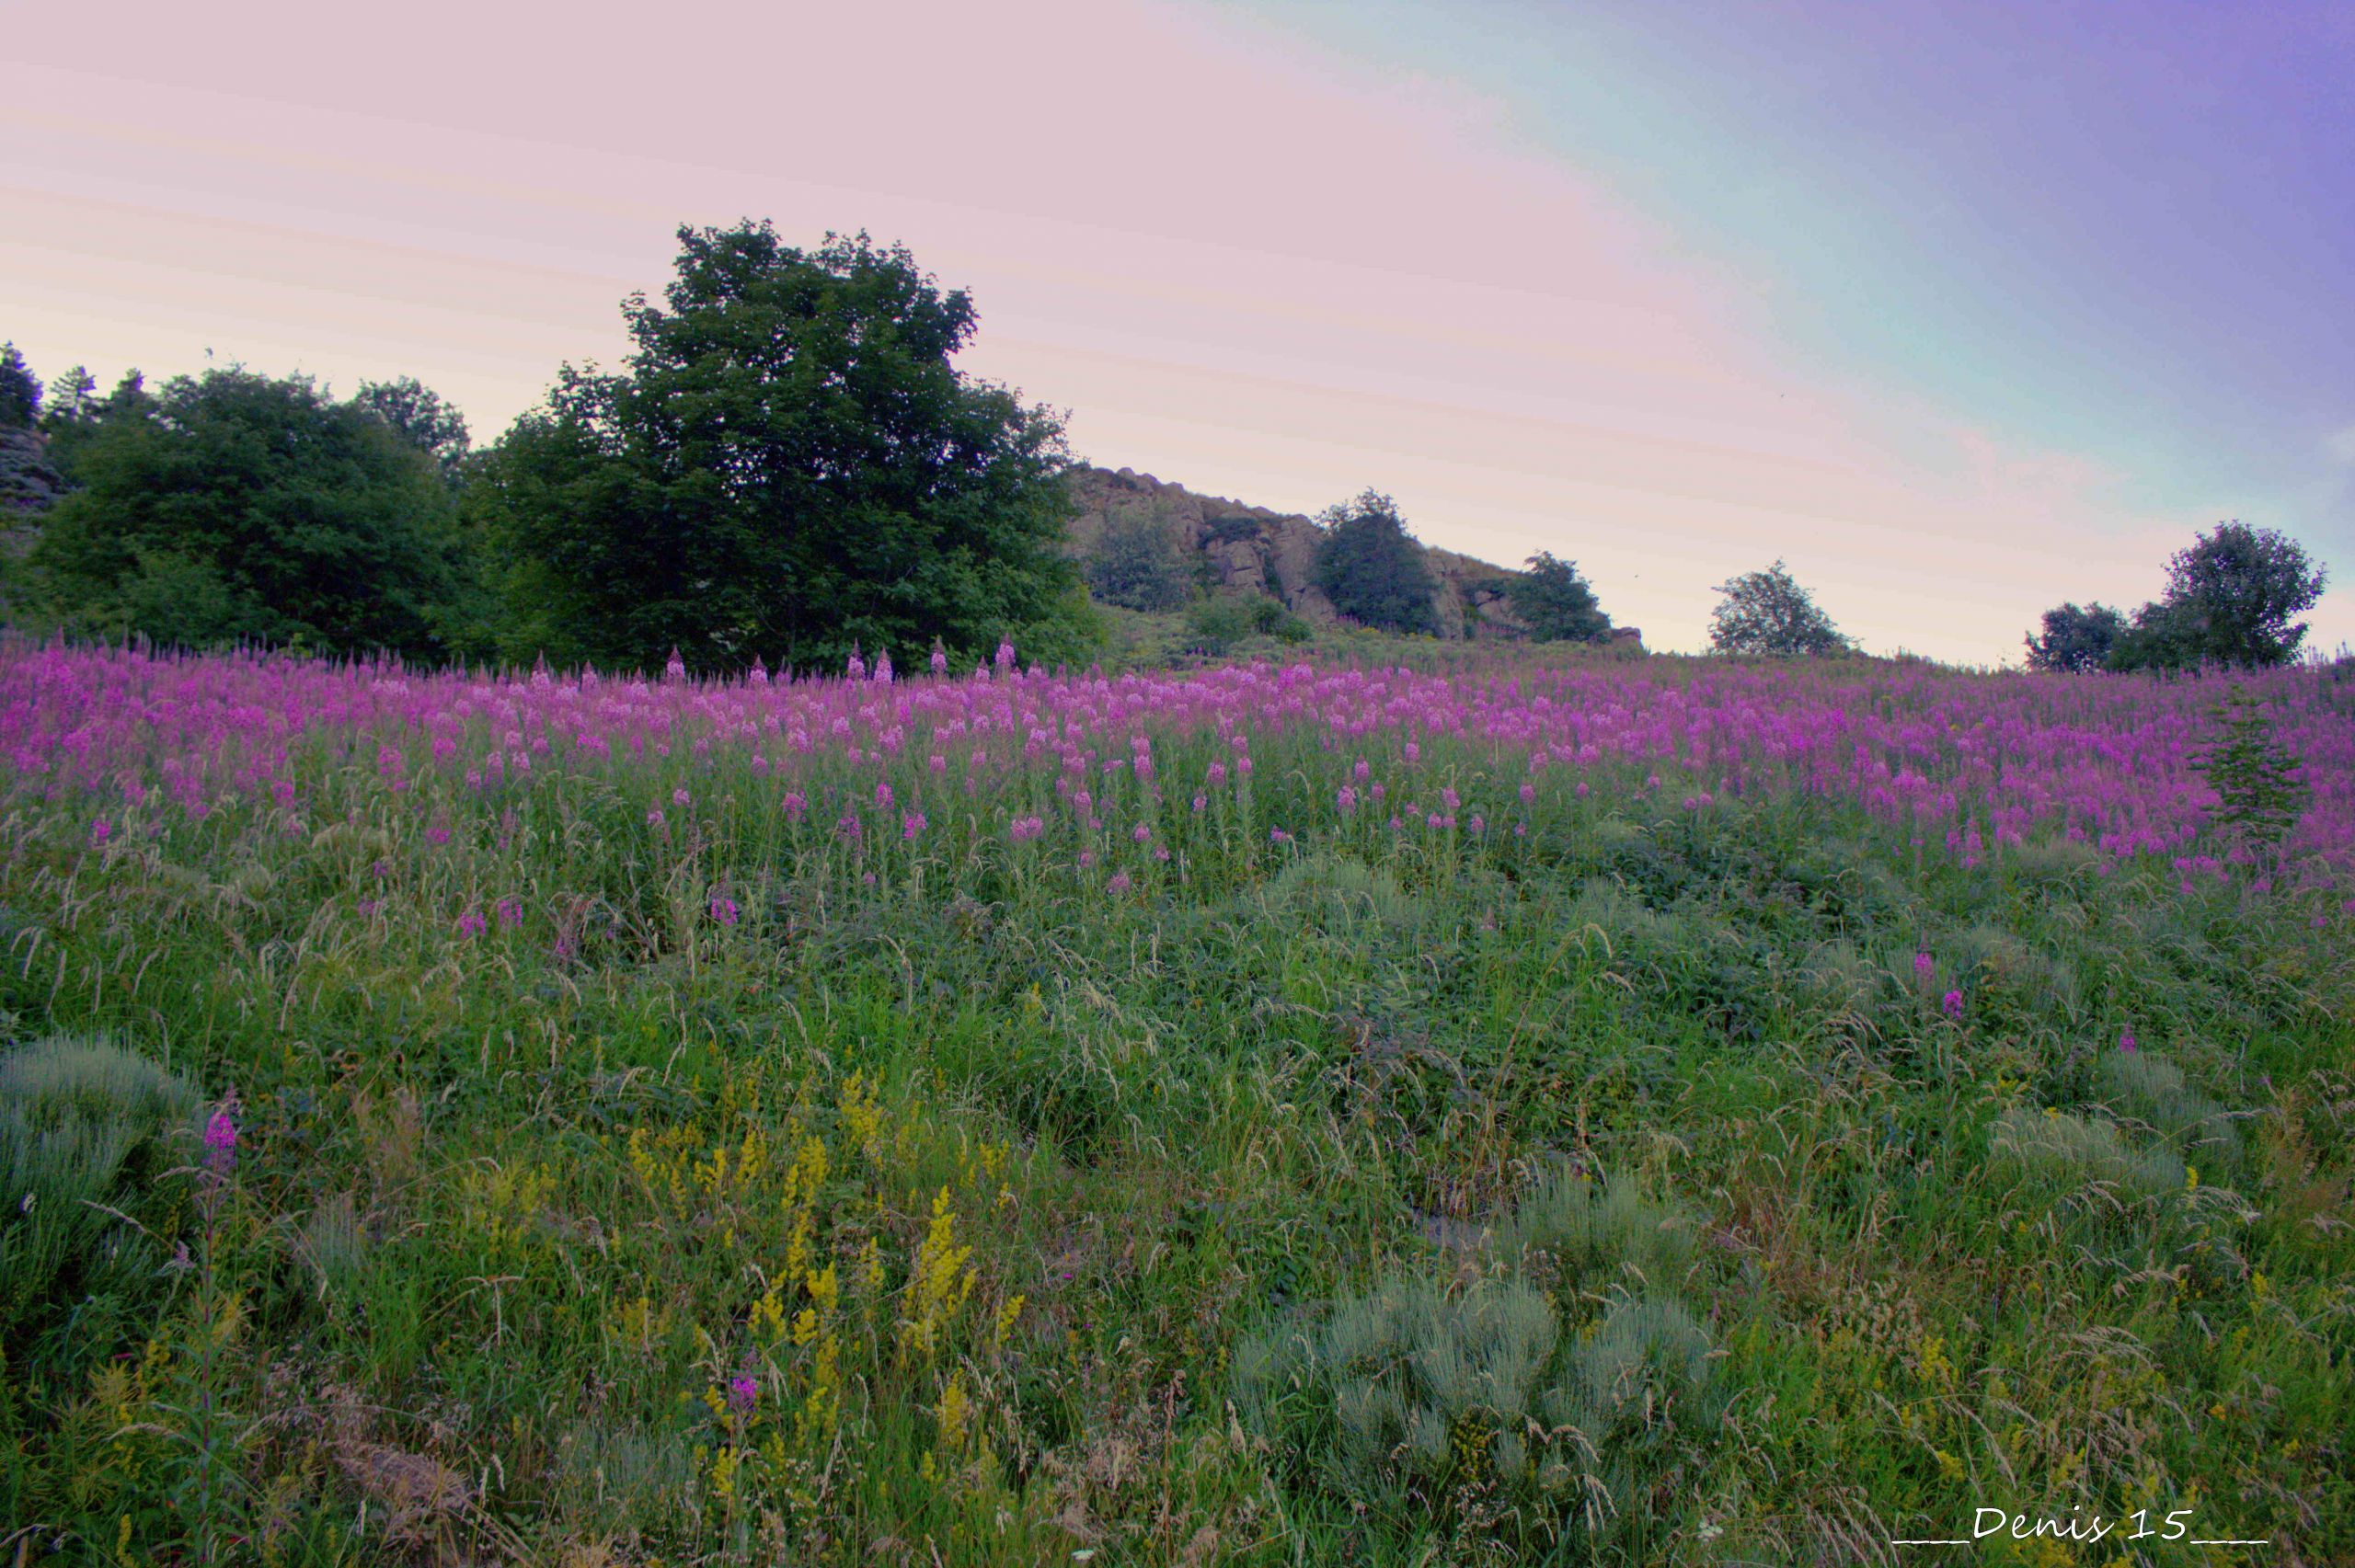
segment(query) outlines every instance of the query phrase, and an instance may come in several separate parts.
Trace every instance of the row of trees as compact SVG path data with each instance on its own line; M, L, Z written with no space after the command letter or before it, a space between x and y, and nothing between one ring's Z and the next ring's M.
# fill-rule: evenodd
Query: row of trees
M343 651L385 648L421 658L590 659L608 667L659 666L673 647L696 670L740 669L756 657L795 668L837 667L856 646L911 661L940 640L960 660L982 657L1007 635L1042 658L1077 651L1089 639L1086 594L1063 552L1067 452L1059 418L954 366L977 321L969 295L941 289L902 249L833 235L813 251L785 246L769 223L680 230L676 276L660 304L634 295L623 307L634 349L615 372L564 366L551 393L488 450L473 450L462 418L415 381L367 384L341 399L310 381L223 368L149 391L135 372L104 398L75 371L51 399L11 349L0 372L0 416L46 435L44 458L72 487L48 510L10 597L75 633L202 646L240 639Z
M962 663L1008 637L1047 660L1082 654L1097 636L1085 587L1064 551L1069 459L1059 418L954 366L978 319L964 291L943 291L903 249L836 235L804 251L749 220L730 229L680 228L675 276L659 304L635 294L622 305L633 349L618 372L564 366L547 397L487 450L475 450L464 418L416 380L366 383L342 399L310 380L220 368L150 390L135 371L104 397L78 366L46 389L12 346L0 348L0 511L41 512L38 539L21 562L0 554L9 612L94 635L207 647L237 640L346 652L387 648L411 657L655 666L675 647L695 670L739 670L756 657L792 668L835 668L856 647L910 662L939 641ZM2030 666L2055 670L2279 664L2295 656L2326 574L2290 539L2225 522L2170 561L2166 596L2134 612L2064 603L2027 640ZM1437 631L1436 578L1393 498L1372 489L1322 514L1315 580L1340 613L1363 625L1407 635ZM1710 643L1721 654L1827 655L1854 647L1780 562L1720 585ZM1178 608L1195 589L1165 528L1111 526L1086 568L1099 596L1142 609ZM1576 564L1544 553L1497 582L1534 640L1606 641L1613 626Z
M2292 619L2317 601L2326 583L2326 569L2280 532L2232 521L2196 536L2195 543L2170 557L2165 597L2142 606L2131 616L2108 605L2065 603L2043 613L2040 632L2028 634L2026 644L2029 668L2053 671L2178 670L2211 665L2246 668L2283 664L2297 657L2309 627Z

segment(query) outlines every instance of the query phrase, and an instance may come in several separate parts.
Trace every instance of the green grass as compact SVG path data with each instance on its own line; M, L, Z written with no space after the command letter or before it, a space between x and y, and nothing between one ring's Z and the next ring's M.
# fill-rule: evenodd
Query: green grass
M2355 1561L2355 1251L2346 1219L2355 1134L2351 958L2288 906L2047 846L1970 869L1930 860L1850 808L1798 798L1685 813L1612 785L1545 805L1526 839L1390 835L1283 795L1288 750L1314 734L1260 741L1258 815L1202 825L1176 875L1118 898L1048 863L908 856L869 888L825 856L780 861L716 789L664 849L592 784L452 797L453 845L429 850L373 777L314 778L339 827L290 836L263 801L86 853L86 808L18 795L0 822L0 1021L9 1040L105 1039L238 1106L235 1169L206 1171L182 1116L160 1116L106 1178L117 1234L17 1312L0 1383L0 1508L13 1561L609 1563L2329 1562ZM1986 1543L1915 1557L1888 1540L1968 1532L1978 1505L2063 1518L2189 1508L2195 1534L2273 1539L2267 1554L2143 1541ZM1407 1358L1435 1346L1484 1367L1513 1346L1511 1399L1450 1377L1439 1448L1336 1436L1335 1389L1442 1390ZM532 911L523 928L458 939L447 911L514 892ZM1536 1457L1593 1439L1594 1459L1542 1479ZM1482 760L1440 739L1424 766L1470 774ZM715 884L743 900L739 925L700 916Z

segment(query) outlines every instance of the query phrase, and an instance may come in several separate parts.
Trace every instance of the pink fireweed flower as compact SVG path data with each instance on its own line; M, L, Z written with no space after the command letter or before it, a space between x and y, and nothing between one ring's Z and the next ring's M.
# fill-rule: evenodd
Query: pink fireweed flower
M429 842L437 846L445 845L449 842L452 835L451 830L447 826L437 824L428 828L426 836Z
M932 672L936 678L945 677L948 668L948 658L944 647L939 638L936 637L929 661Z
M101 848L108 841L112 830L112 825L108 818L101 817L94 821L89 833L88 843L91 848Z
M1191 807L1194 813L1200 814L1206 810L1207 803L1207 798L1203 794L1198 793L1191 799Z
M690 792L684 787L676 787L672 794L672 804L681 808L686 808L692 806L692 796Z
M1337 808L1343 814L1353 813L1357 804L1357 793L1351 785L1344 784L1338 790L1336 799Z
M2131 1025L2121 1032L2118 1044L2118 1048L2121 1053L2132 1054L2138 1051L2138 1042Z
M1528 783L1524 783L1519 786L1519 797L1524 805L1534 803L1536 794L1534 784Z
M867 666L855 642L854 649L847 661L845 670L848 679L855 681L864 679L867 673Z
M1114 874L1109 880L1107 886L1107 893L1116 896L1125 894L1131 890L1132 885L1131 876L1125 870Z
M711 918L720 925L732 927L738 923L741 912L740 907L737 901L724 895L715 894L709 900L709 910Z
M203 1133L207 1166L216 1173L224 1173L234 1165L238 1140L238 1130L231 1114L229 1103L224 1101L213 1114L206 1123Z
M666 828L666 817L661 808L653 808L647 811L646 819L649 826L659 832Z
M740 1415L747 1414L753 1410L757 1402L759 1390L756 1379L752 1375L740 1373L729 1381L727 1402L731 1411Z
M1913 971L1917 981L1926 984L1935 975L1936 962L1932 955L1925 951L1919 951L1913 959Z
M995 651L994 661L997 670L1001 672L1010 672L1014 670L1017 655L1010 639L1003 640Z
M497 916L502 927L511 930L519 928L523 921L523 910L520 899L511 896L499 899L496 906Z
M1941 1001L1942 1011L1949 1020L1959 1021L1964 1013L1964 999L1959 990L1948 990L1944 995Z
M861 840L863 831L860 820L855 813L846 812L838 819L835 830L837 836L846 841L856 842Z
M893 680L893 668L887 649L879 653L873 676L874 682L880 684L890 684Z
M902 838L904 841L913 841L924 832L929 824L923 811L912 811L904 815L902 822Z
M671 652L665 665L664 677L667 681L683 681L685 678L686 672L683 658L675 646Z
M895 799L894 793L889 784L879 782L874 790L874 800L878 807L888 810L893 806Z
M765 685L770 682L770 674L762 659L756 657L748 673L748 680L753 684Z
M1152 834L1152 828L1148 823L1139 822L1132 830L1132 835L1133 841L1142 844L1150 841Z
M806 798L798 792L787 791L784 794L779 804L789 821L798 822L806 811L807 804Z
M476 937L484 934L488 929L488 922L479 910L470 910L462 915L458 922L459 931L464 936Z

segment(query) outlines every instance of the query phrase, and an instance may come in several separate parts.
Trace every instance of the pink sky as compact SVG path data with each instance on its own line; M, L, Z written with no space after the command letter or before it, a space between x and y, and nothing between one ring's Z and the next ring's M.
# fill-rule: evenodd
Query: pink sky
M2165 553L2237 507L2220 497L2211 515L2135 517L2108 498L2112 476L2069 452L2016 450L1982 432L1965 409L1925 407L1782 349L1766 281L1693 247L1562 157L1519 140L1495 106L1457 85L1373 74L1223 14L1153 5L1023 0L1006 6L579 8L554 17L434 3L393 14L292 6L49 7L11 17L0 173L0 325L45 376L85 361L107 383L132 363L159 377L219 358L334 382L413 373L460 404L486 441L549 384L558 363L621 357L620 296L665 281L677 224L768 215L791 240L862 226L977 297L983 328L967 363L1070 414L1076 452L1263 505L1310 511L1371 486L1392 492L1423 539L1509 564L1542 548L1580 561L1614 617L1662 648L1699 647L1717 581L1781 555L1867 646L1980 661L2016 658L2021 631L2061 598L2132 602L2155 594ZM2315 618L2318 642L2355 635L2333 599Z

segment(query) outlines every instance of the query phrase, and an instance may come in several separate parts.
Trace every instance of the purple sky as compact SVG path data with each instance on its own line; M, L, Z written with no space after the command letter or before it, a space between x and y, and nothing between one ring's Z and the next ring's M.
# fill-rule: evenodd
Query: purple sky
M218 8L52 6L11 16L0 127L0 325L42 372L201 369L205 353L335 382L412 372L459 402L487 441L573 361L620 355L619 297L663 282L676 223L767 215L797 240L862 225L976 294L983 324L970 363L1065 409L1082 454L1268 505L1311 510L1370 485L1392 491L1425 539L1509 563L1542 547L1581 562L1615 616L1667 648L1700 645L1715 583L1781 555L1867 646L1984 661L2017 658L2019 633L2059 599L2151 597L2166 554L2224 516L2291 531L2345 576L2355 559L2355 6L1919 5L1177 5L1031 0L980 6L534 11L425 2L397 17L234 1ZM2355 592L2337 587L2313 616L2319 644L2355 638Z

